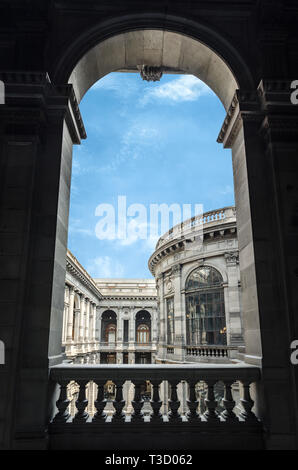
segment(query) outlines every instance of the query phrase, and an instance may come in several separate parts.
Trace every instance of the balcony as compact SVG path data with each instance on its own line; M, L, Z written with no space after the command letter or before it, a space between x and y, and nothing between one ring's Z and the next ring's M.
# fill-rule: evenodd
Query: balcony
M225 359L231 358L236 356L238 352L238 346L228 346L224 345L220 346L216 345L211 346L207 345L205 346L187 346L185 347L187 359L193 358L194 360L199 359L199 360L208 361L209 359L214 360L219 360L221 361Z
M251 395L260 379L260 371L258 367L242 363L236 364L203 364L163 365L159 364L125 365L79 365L63 364L52 367L50 371L50 405L49 432L51 449L93 449L118 450L137 449L154 450L235 449L263 449L263 425L254 413L254 402ZM108 401L104 397L104 387L107 381L113 381L116 390L115 398L112 402L114 410L112 415L104 412ZM69 413L68 384L73 381L78 385L78 395L76 401L76 412L73 417ZM127 404L124 399L123 386L127 380L134 384L134 392L131 403L132 413L128 414L123 411ZM86 394L86 386L91 380L96 384L97 394L94 398L95 413L88 414L86 409L91 407ZM149 414L145 409L141 394L141 388L145 381L150 381L152 389ZM178 389L182 381L187 391L186 397L187 411L181 411ZM205 383L204 412L200 407L196 391L197 383ZM224 397L217 398L215 389L218 382L222 383L224 388ZM235 382L239 385L241 396L237 404L233 395ZM221 407L219 411L219 400Z

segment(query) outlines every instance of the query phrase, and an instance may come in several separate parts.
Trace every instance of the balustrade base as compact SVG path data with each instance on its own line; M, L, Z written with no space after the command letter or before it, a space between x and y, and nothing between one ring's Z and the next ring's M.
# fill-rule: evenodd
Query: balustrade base
M107 422L96 423L88 422L81 425L69 423L62 424L50 423L49 428L49 450L56 450L146 450L259 450L264 449L264 437L261 423L249 425L240 422L234 423L219 422L210 424L199 420L192 423L182 422L178 424L164 421L160 424L152 422L143 423L123 422L119 423Z

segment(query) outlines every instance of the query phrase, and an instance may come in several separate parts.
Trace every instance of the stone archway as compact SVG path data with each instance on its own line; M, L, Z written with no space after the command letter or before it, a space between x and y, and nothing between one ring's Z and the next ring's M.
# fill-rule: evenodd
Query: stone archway
M90 87L98 80L107 74L116 71L138 72L141 65L160 67L164 73L183 73L195 75L207 84L221 100L226 110L228 110L236 90L239 86L232 72L225 62L212 50L201 42L184 35L168 31L150 30L131 31L116 35L101 42L87 52L79 61L70 75L69 82L73 85L76 96L79 102Z
M101 42L81 37L71 49L73 56L67 59L68 65L76 57L80 56L76 63L55 72L56 79L63 76L72 86L79 102L90 87L98 80L109 73L115 71L139 72L140 64L160 67L166 73L183 73L192 74L203 80L217 95L227 111L227 116L219 133L218 141L226 147L232 149L238 232L240 251L240 266L244 265L250 280L249 293L243 295L243 312L250 311L249 318L243 318L246 345L247 361L256 364L261 364L262 351L259 321L258 298L255 269L254 247L251 223L250 196L246 163L245 126L250 133L258 124L257 120L246 121L246 115L250 116L258 107L256 95L252 90L252 79L244 62L236 55L234 50L223 41L222 54L226 54L225 60L212 48L201 41L180 32L177 24L169 23L169 29L136 29L130 32L128 24L124 32L104 37ZM213 33L205 30L203 35L205 40L214 43ZM239 91L240 82L245 83L249 90ZM232 67L239 72L239 79L232 71ZM78 124L83 125L81 119ZM81 55L79 52L81 42ZM69 75L65 76L68 69Z
M226 146L232 147L243 294L244 320L247 361L259 364L262 357L260 331L262 335L263 365L262 383L267 399L267 425L272 434L269 445L284 447L297 444L297 373L289 362L288 351L290 340L297 337L297 323L295 317L297 270L291 256L297 232L294 222L296 200L297 110L293 111L289 97L289 85L297 70L293 45L280 45L284 36L282 20L279 27L269 10L258 23L255 6L246 5L247 11L243 16L242 6L236 13L228 2L223 2L224 15L220 18L215 4L208 14L203 3L197 2L197 11L192 11L193 6L173 1L169 11L155 2L156 12L147 12L147 2L139 2L119 19L119 1L110 9L98 12L91 0L88 7L81 3L85 21L81 21L77 11L64 2L50 2L60 5L51 15L45 6L44 22L28 24L28 30L34 32L29 42L22 41L24 34L12 27L5 32L10 39L4 42L3 66L8 72L2 72L0 77L5 83L7 101L1 114L1 158L3 181L4 236L2 242L5 274L0 293L1 300L12 306L3 317L5 349L4 388L0 419L4 446L18 448L45 448L45 412L48 394L48 365L61 361L61 332L63 305L72 145L85 138L77 100L68 80L80 60L99 43L122 33L151 29L184 35L202 43L224 62L231 71L239 88L230 104L226 101L227 115L218 139ZM235 17L242 34L228 34ZM74 82L79 100L87 89ZM33 47L36 31L41 31L37 48ZM16 255L11 263L12 244ZM277 67L284 57L282 71ZM247 46L251 42L253 47L250 54ZM15 61L11 70L12 57Z

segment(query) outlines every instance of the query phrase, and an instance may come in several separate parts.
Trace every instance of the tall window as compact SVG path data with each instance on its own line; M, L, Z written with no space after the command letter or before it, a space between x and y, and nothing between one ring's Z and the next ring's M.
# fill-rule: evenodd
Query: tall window
M149 312L145 310L141 310L136 314L135 325L135 335L136 341L137 343L146 344L150 343L151 339L151 316Z
M222 345L226 344L226 327L224 303L224 294L222 284L223 282L222 277L218 271L212 267L204 266L193 271L190 275L186 283L186 340L188 345Z
M169 344L170 345L174 343L174 301L173 297L166 299L166 303L167 321L167 344Z
M144 344L148 344L149 342L149 327L146 325L142 324L137 327L137 343Z
M106 335L105 339L106 343L110 344L111 343L115 343L116 341L116 325L114 324L109 324L106 329Z

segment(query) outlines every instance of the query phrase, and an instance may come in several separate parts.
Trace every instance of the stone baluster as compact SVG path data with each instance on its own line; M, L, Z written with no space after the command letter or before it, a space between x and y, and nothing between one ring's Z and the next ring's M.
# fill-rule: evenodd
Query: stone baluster
M122 421L124 422L125 418L125 413L124 415L123 409L125 405L125 400L123 400L123 390L122 392L124 380L113 380L116 386L116 394L114 402L113 400L113 405L116 411L115 412L113 416L112 422L117 421L117 422Z
M81 424L86 422L89 416L87 412L85 410L88 404L88 401L86 397L86 386L88 382L88 380L76 380L79 386L79 393L78 398L76 401L77 412L73 420L73 423L76 423Z
M178 410L180 405L180 401L178 399L177 390L177 386L179 382L178 380L172 380L170 381L171 389L171 397L169 401L168 400L170 410L169 415L169 421L172 422L176 422L181 419L180 415L178 414Z
M204 418L209 422L217 422L219 421L219 417L216 411L217 403L215 399L214 391L214 387L216 383L216 380L208 380L208 382L206 381L208 389L207 392L207 396L205 400L205 402L207 409L204 414Z
M94 404L97 411L96 412L92 420L93 423L96 423L105 422L106 415L105 415L104 411L107 401L104 397L104 386L106 382L107 381L97 380L96 379L94 380L98 388L97 395L97 397Z
M142 400L140 391L141 389L141 385L145 382L143 381L134 381L135 388L134 399L132 402L132 404L134 411L132 415L131 421L135 423L142 422L143 422L143 416L141 412L141 411L143 407L144 401Z
M58 413L54 416L53 422L58 423L66 423L70 416L68 409L67 411L70 402L68 398L67 393L68 380L63 380L63 379L59 381L60 388L60 392L58 400L56 401L56 405L58 409Z
M251 410L254 404L253 400L251 399L250 392L250 386L251 382L249 381L242 381L243 389L243 395L240 401L243 408L243 410L240 414L240 417L247 423L254 423L258 422L258 420L255 415Z
M224 394L224 398L222 401L223 405L225 409L221 414L221 417L224 418L225 422L231 423L235 422L239 422L239 421L233 410L235 406L235 401L233 400L232 389L232 385L233 381L224 381L225 390Z
M153 389L153 393L152 398L150 402L153 412L152 416L151 417L151 422L162 422L163 420L162 413L161 415L160 409L162 405L162 401L160 400L159 389L160 384L161 380L151 380L151 382Z
M186 415L188 419L188 422L193 422L198 420L199 416L198 412L197 411L198 405L198 401L197 401L195 388L197 381L189 381L189 398L187 401L187 405L189 409L189 410Z

